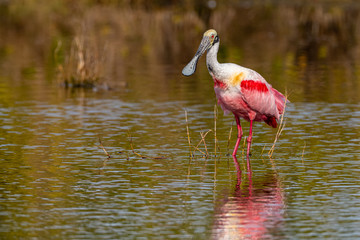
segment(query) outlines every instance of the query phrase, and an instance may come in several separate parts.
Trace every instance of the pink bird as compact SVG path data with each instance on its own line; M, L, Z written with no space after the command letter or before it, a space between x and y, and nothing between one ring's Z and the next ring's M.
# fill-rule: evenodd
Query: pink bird
M206 59L206 63L208 70L214 81L214 88L218 102L225 114L232 112L234 114L238 130L237 139L233 153L234 161L236 160L236 154L243 134L240 122L240 117L250 122L250 126L249 135L247 139L247 168L250 173L250 162L249 158L252 139L252 129L254 121L260 122L263 121L274 128L277 128L277 120L279 120L279 115L283 114L286 98L282 94L271 86L260 74L253 70L231 63L219 63L217 57L220 41L218 34L215 30L211 29L204 33L203 38L195 55L191 61L186 65L182 71L183 75L188 76L192 75L196 69L197 63L201 55L207 51Z

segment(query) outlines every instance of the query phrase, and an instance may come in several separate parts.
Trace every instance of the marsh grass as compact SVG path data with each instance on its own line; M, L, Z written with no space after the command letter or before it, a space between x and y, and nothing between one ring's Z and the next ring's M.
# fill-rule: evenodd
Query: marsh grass
M73 39L69 52L65 58L64 64L58 62L58 74L59 72L58 80L59 84L67 88L92 88L99 87L103 76L103 72L105 59L99 53L95 46L90 44L89 41L86 41L84 36L78 36ZM61 42L58 42L55 52L55 57L61 46Z
M186 126L187 140L189 148L190 156L190 162L191 164L191 160L195 157L197 152L200 153L203 158L207 159L210 157L214 157L215 161L215 167L216 165L216 159L222 157L220 144L219 143L217 133L217 121L218 111L217 106L215 103L214 108L213 121L214 125L213 129L209 129L205 131L201 131L199 132L200 138L200 140L192 140L190 134L190 128L188 118L188 114L185 108L185 122ZM210 143L214 145L213 152L210 152L208 147L209 143L206 141L209 140L209 133L212 133L212 137L213 141ZM232 125L229 131L227 146L227 152L229 152L229 148L231 139L232 128L233 126ZM199 142L195 145L191 144L194 142ZM229 154L224 154L227 155Z
M189 125L188 123L187 112L185 108L185 117L186 123L187 137L189 146L189 150L190 158L192 158L193 154L192 150L191 137L190 139Z
M286 111L286 105L288 101L288 95L289 94L285 93L285 97L284 110L283 114L281 116L279 126L276 134L275 137L273 144L268 153L269 157L271 158L275 149L276 142L277 142L280 136L284 129L286 124L286 119L284 122L284 118Z
M196 155L195 154L195 150L196 150L202 153L205 158L208 158L209 157L209 153L207 147L206 141L205 139L208 133L212 131L210 128L208 131L204 133L205 132L200 132L201 139L197 145L192 147L194 148L194 151L192 152L192 156ZM204 145L205 152L200 149L199 148L199 147L202 142Z
M230 144L231 140L232 130L234 122L233 120L229 131L227 145L226 150L227 148L227 155L230 155L230 151L229 153L230 149Z
M223 54L229 60L239 57L237 53L241 52L241 58L246 59L256 53L261 58L255 58L253 62L260 62L265 59L271 63L281 56L294 56L294 61L310 61L319 58L323 60L336 58L348 68L358 62L359 43L360 35L356 29L360 22L359 4L348 7L348 2L330 7L317 3L282 4L278 1L270 1L265 4L260 1L255 1L250 10L230 0L220 1L215 9L209 10L206 1L185 1L184 5L173 1L90 1L86 0L72 1L50 1L40 0L26 1L14 0L2 2L0 9L0 53L4 45L7 58L12 58L15 64L9 64L17 68L11 71L15 74L28 65L28 59L40 61L39 66L46 66L53 70L57 69L59 73L58 80L61 86L91 88L104 86L110 88L123 88L127 86L126 72L130 64L148 68L150 72L158 72L156 66L162 64L181 65L192 57L200 37L206 28L213 27L221 34ZM62 41L63 60L54 64L50 60L58 41ZM310 76L308 85L312 85L319 80ZM159 81L166 81L164 72L159 74ZM349 81L345 86L354 86ZM349 60L356 62L349 65ZM237 29L229 32L228 29Z
M216 158L221 157L221 150L220 146L218 142L217 133L217 123L218 109L215 103L213 116L214 118L214 128L206 131L207 132L201 131L200 134L201 138L196 146L192 144L192 140L191 140L189 127L188 114L185 109L185 117L187 138L191 161L198 151L204 158L208 158L211 155L208 150L208 144L206 143L206 139L207 135L211 132L213 133L214 145L214 150L213 154L212 154L215 158L215 167L216 165ZM272 145L268 153L269 158L271 159L275 149L277 141L279 140L280 136L285 128L286 121L284 117L286 112L286 104L288 101L288 95L286 92L285 97L284 111L281 116L279 126ZM245 154L247 138L245 136L243 139L243 143L241 147L241 160L243 164L245 160ZM229 130L226 148L227 156L229 155L229 151L232 133L233 125L233 121ZM262 156L266 148L266 143L262 149L260 156ZM202 143L204 146L204 150L201 149L200 146ZM303 151L304 153L305 145Z
M217 136L217 123L216 125L217 117L218 113L216 103L214 106L214 154L216 158L217 150L217 141L218 143Z

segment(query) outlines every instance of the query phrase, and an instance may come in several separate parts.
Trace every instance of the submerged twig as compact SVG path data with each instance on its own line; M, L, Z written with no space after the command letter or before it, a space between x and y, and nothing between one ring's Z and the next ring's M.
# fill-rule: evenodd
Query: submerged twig
M134 150L133 144L132 137L130 133L130 131L128 131L128 136L129 138L131 151L136 155L144 159L146 158L155 159L163 159L167 158L163 156L156 157L153 157L142 155L138 153Z
M107 152L103 145L100 136L99 139L100 146L107 156L109 158L111 158L110 154Z
M140 154L135 151L133 146L132 137L130 133L130 131L128 131L128 135L130 144L130 147L133 153L138 156L142 158L146 158L146 157Z

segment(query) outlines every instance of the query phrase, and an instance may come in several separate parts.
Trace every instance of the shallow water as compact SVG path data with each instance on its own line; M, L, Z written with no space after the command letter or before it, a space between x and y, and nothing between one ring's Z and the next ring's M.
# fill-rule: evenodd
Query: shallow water
M356 47L342 41L347 52L335 59L326 53L336 50L320 46L321 57L310 59L312 47L307 51L293 44L280 42L278 46L266 35L267 42L262 42L264 32L259 28L245 41L240 33L233 35L221 30L227 36L220 46L219 61L235 62L258 71L278 90L288 93L290 100L284 118L285 126L271 158L267 156L277 132L263 123L255 123L251 157L252 175L246 173L246 160L242 143L237 156L241 172L237 171L230 154L236 141L235 123L232 116L224 116L220 107L216 107L213 85L202 58L195 75L188 77L181 76L181 70L191 58L201 35L191 50L184 50L183 56L162 56L170 59L168 64L161 64L161 56L154 61L150 58L137 62L136 57L122 64L120 70L114 74L112 81L127 82L124 86L108 90L63 89L57 85L55 70L38 62L37 55L29 57L19 44L24 56L11 55L11 44L5 46L0 60L0 239L285 239L360 239L360 104L360 62L356 54ZM278 8L249 11L249 19L261 12L273 13ZM245 138L250 124L242 120ZM187 126L191 144L199 148L189 148ZM139 43L135 41L134 48L146 48ZM201 134L207 134L205 138L206 146L201 140ZM180 57L173 64L170 57ZM100 144L111 157L107 156Z
M21 85L10 88L3 84L0 91L8 93L1 100L1 172L0 176L1 218L1 238L47 238L96 239L100 238L123 239L149 238L154 239L231 239L248 238L259 239L306 238L310 237L356 239L360 236L359 177L360 110L357 100L334 103L330 101L302 101L300 95L294 93L285 115L286 125L271 159L267 155L277 130L260 123L255 123L251 161L253 172L251 179L245 170L246 161L241 150L238 155L242 175L239 179L232 158L228 156L235 142L234 131L228 148L228 139L230 128L234 124L231 116L224 116L219 108L216 124L217 144L215 158L214 123L214 107L215 101L210 77L204 74L191 79L182 77L175 71L169 73L169 84L174 85L173 95L161 90L161 86L142 89L130 87L126 90L104 92L82 91L68 91L43 83L27 88ZM186 130L185 111L186 108L192 144L196 145L201 140L200 133L212 129L205 138L210 157L206 159L198 150L190 157ZM99 144L99 137L112 158L108 159ZM209 84L199 89L195 87L199 78ZM148 157L142 159L131 151L131 142L135 152ZM248 123L243 122L244 130L247 136ZM199 150L206 151L202 144Z

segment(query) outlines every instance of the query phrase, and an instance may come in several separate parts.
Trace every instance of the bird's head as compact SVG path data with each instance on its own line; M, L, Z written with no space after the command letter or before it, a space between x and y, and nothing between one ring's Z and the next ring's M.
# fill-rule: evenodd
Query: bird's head
M200 57L215 44L220 41L217 33L215 30L211 29L205 32L203 36L202 40L197 51L195 55L190 62L186 65L182 71L182 75L188 76L192 75L196 70L197 63Z

